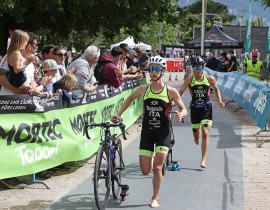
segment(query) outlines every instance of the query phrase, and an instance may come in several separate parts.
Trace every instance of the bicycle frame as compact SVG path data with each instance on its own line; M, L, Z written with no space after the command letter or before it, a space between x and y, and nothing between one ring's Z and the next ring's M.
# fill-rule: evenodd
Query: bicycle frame
M98 157L95 164L94 178L95 186L94 184L95 192L95 198L97 205L99 209L104 207L100 207L100 205L103 205L99 199L98 192L98 187L96 187L97 179L106 179L108 184L110 181L112 185L112 192L115 199L120 195L117 192L120 187L122 191L120 194L123 202L127 194L128 189L129 189L128 185L121 184L121 172L125 169L125 165L122 156L122 145L120 140L117 136L116 131L116 127L119 127L125 140L127 139L125 135L126 131L125 130L125 125L123 124L122 119L117 123L113 123L107 122L98 124L94 123L88 124L87 120L84 127L84 133L89 140L90 138L88 131L88 127L101 127L101 131L104 130L104 132L101 132L101 140L99 148L97 153ZM104 151L107 158L107 162L109 173L103 177L99 175L99 171L97 173L97 169L99 170L100 164L104 156L99 156L104 152L99 151ZM108 187L106 186L107 190L105 200L105 208L108 201L110 186ZM114 134L111 133L111 127L115 128L114 129ZM115 186L119 187L116 192L115 190L116 190ZM118 161L116 163L116 156Z
M173 129L172 124L173 114L175 114L178 112L174 111L170 111L169 114L169 126L171 134L171 140L169 150L165 159L165 161L162 168L162 172L163 176L165 175L168 165L170 165L170 163L177 164L177 161L173 161L172 156L172 149L175 143L175 141ZM184 122L183 118L182 121L183 122Z
M169 117L169 125L171 133L172 138L171 139L170 146L169 150L168 155L170 154L171 163L173 162L172 157L172 147L174 146L175 142L173 129L172 125L172 121L173 117L172 115L176 113L171 111L170 110Z
M113 177L116 181L119 187L123 186L120 184L117 175L118 177L118 174L125 170L125 165L123 159L120 155L120 153L117 144L116 139L117 141L116 135L117 137L116 131L116 127L114 127L114 134L111 134L110 128L111 127L107 126L105 128L105 134L104 132L105 140L101 139L101 143L99 144L105 144L108 149L108 151L110 159L109 164L111 165L113 174L112 175ZM115 160L115 158L114 153L117 152L120 158L120 160L123 165L123 167L121 168L115 168L115 165L113 164ZM116 172L115 174L113 169L118 170L117 173Z

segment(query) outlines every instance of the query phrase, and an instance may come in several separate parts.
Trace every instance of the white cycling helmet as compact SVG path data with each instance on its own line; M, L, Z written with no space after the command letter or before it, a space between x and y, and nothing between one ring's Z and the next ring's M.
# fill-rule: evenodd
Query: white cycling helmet
M166 69L167 67L166 60L163 58L159 56L153 56L149 58L147 62L147 64L148 68L151 64L159 64L162 68Z

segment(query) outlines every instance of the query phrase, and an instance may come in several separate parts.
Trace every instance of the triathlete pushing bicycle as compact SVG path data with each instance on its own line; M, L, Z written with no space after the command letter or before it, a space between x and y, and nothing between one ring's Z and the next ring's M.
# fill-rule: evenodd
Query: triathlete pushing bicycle
M167 67L166 62L162 57L155 56L150 58L147 63L151 81L150 85L143 85L137 88L135 92L126 99L116 116L112 117L119 119L123 113L136 98L143 97L143 118L141 136L139 154L140 167L143 175L148 175L153 170L154 177L153 178L153 194L150 206L153 208L159 208L158 199L158 195L161 185L163 177L162 174L162 167L170 146L171 140L171 134L169 124L169 112L171 108L171 104L173 101L181 112L175 113L175 118L179 121L188 114L183 102L177 90L174 88L167 85L161 80Z

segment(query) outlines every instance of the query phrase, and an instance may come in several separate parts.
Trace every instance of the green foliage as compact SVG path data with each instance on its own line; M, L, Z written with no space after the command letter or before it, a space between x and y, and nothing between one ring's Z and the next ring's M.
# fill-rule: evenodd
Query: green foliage
M160 23L163 23L162 35L166 37L161 43L177 45L186 41L192 39L193 25L201 25L201 9L202 1L200 0L189 6L182 8L177 8L178 0L156 0L89 0L85 1L71 0L6 0L2 0L0 7L0 41L9 28L19 28L26 31L31 31L40 36L41 47L47 44L62 44L70 49L72 46L79 50L92 43L108 47L112 44L124 39L130 35L141 41L151 45L153 49L157 49L158 45L158 36L160 28ZM206 16L206 27L210 28L214 20L231 23L235 17L229 13L228 8L222 4L208 0L207 7L207 13L212 13L212 16ZM3 53L4 45L0 43L0 54Z
M251 25L257 27L263 27L263 18L262 17L258 17L256 18L252 18L251 21Z
M174 0L161 0L157 1L149 0L89 0L85 1L71 0L34 0L3 0L4 2L0 4L0 24L5 25L5 31L9 28L19 28L26 31L31 31L37 33L43 37L43 42L56 43L59 39L63 43L68 41L69 39L82 38L82 36L87 36L87 39L83 39L82 43L88 43L102 32L102 36L108 39L112 39L119 31L124 26L129 33L137 35L141 30L139 26L151 22L155 13L159 14L159 19L175 22L174 15L177 8ZM3 32L2 27L0 33Z
M186 7L180 9L180 16L179 20L182 20L179 22L180 28L182 33L181 42L185 42L191 39L192 39L193 31L193 26L201 26L202 14L202 0L199 0L194 3ZM216 21L226 23L227 25L232 24L233 20L237 17L229 13L228 7L222 4L217 2L213 2L212 0L208 0L207 3L207 8L206 13L207 13L205 21L205 25L207 29L211 29L213 21Z
M162 44L174 45L178 45L183 43L193 38L193 26L201 27L201 11L202 3L203 2L199 1L187 7L177 9L179 12L174 12L172 16L174 21L167 22L165 21L160 21L159 16L161 14L157 13L152 15L153 17L151 22L147 23L143 23L139 25L140 30L133 32L128 31L126 27L122 27L120 31L119 35L115 36L110 44L116 43L130 35L135 36L141 41L151 45L153 50L158 48L158 36L160 28L160 22L164 23L163 24L162 36L166 36L164 40L162 40ZM229 13L228 9L225 5L211 1L208 1L207 8L207 13L215 14L210 16L206 16L206 26L209 30L212 26L213 21L225 22L227 24L231 24L235 17Z
M259 2L264 6L267 8L268 7L270 7L270 1L268 0L254 0L255 2Z
M160 29L160 23L162 23L162 36L166 37L165 38L162 42L164 44L173 44L177 45L180 44L179 36L178 31L179 33L179 25L177 24L173 24L165 22L159 22L158 15L159 17L158 13L152 15L155 17L153 19L150 23L146 24L142 24L139 26L140 30L135 33L136 38L140 41L145 43L151 45L153 50L158 49L158 36ZM109 46L122 40L123 40L129 36L134 36L134 33L130 33L127 28L123 27L122 29L121 27L120 33L113 38L111 43L107 46Z

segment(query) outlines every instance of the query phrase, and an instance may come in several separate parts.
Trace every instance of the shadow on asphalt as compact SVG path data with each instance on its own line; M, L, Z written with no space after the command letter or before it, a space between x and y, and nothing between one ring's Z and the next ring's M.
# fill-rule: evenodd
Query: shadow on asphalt
M63 209L67 210L84 209L89 209L87 210L95 209L95 210L97 209L94 198L94 194L76 194L72 195L68 195L64 197L62 197L60 201L54 204L49 208L45 209L48 210L56 210Z

